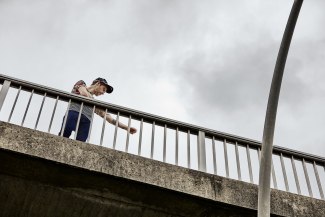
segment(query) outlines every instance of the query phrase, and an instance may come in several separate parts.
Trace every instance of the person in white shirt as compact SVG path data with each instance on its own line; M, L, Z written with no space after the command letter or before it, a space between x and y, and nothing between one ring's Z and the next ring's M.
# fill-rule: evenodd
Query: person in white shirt
M113 92L113 87L107 83L106 79L100 78L96 78L88 88L83 80L78 81L74 86L72 90L72 93L91 98L94 98L94 95L97 96L103 95L105 93L109 93L109 94ZM91 120L93 111L92 107L88 106L83 106L82 114L81 115L76 140L82 141L86 141L88 137L90 125ZM77 130L76 129L77 122L81 105L78 103L71 103L69 109L65 128L62 135L65 137L69 138L73 131ZM130 133L133 134L137 132L137 129L133 127L127 128L129 127L124 124L118 121L117 126L125 130L129 130ZM112 118L112 116L108 113L106 113L106 121L114 125L116 124L116 120ZM103 118L105 117L105 111L101 109L95 109L95 113ZM61 135L63 125L59 134Z

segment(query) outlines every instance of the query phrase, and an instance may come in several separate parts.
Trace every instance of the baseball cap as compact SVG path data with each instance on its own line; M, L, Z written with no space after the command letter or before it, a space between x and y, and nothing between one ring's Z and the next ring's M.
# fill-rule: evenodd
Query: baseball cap
M107 91L105 92L110 93L114 92L113 91L113 87L108 84L106 80L107 79L102 78L98 77L100 78L96 78L93 82L92 84L94 84L98 82L99 82L107 87Z

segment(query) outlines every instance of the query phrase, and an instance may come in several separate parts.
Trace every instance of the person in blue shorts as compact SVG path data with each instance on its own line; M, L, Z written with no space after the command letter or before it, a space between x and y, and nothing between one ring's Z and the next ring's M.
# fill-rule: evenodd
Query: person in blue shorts
M105 93L109 94L113 92L113 87L107 83L105 79L100 77L95 79L88 88L83 80L78 81L74 86L71 92L75 94L90 98L94 98L94 96L99 96ZM92 106L88 106L84 105L83 108L80 119L76 140L82 141L86 141L88 137L89 131L93 110ZM62 136L69 138L73 131L75 131L79 114L80 109L82 104L71 102L68 113L65 127ZM116 120L112 118L112 116L108 113L106 113L106 120L110 123L114 125L116 124ZM105 117L105 111L101 109L95 109L95 113L103 118ZM117 126L123 129L128 130L128 126L127 126L120 122L118 122ZM129 130L131 134L137 133L137 129L131 126ZM63 123L62 122L61 130L59 133L60 136L62 132Z

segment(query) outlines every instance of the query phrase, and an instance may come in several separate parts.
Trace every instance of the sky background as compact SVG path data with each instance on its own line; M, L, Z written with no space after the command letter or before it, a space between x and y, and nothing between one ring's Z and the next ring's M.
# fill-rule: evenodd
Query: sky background
M57 0L31 0L27 1L9 0L0 0L0 73L20 79L63 90L70 91L75 82L81 79L88 83L98 77L105 77L114 88L113 94L98 97L103 101L219 131L261 141L268 96L275 63L282 36L293 1L289 0L274 0L270 1L254 0L206 0L202 1L186 0L73 0L69 1ZM276 145L325 157L325 76L324 72L325 48L324 12L325 4L323 0L304 1L291 46L283 79L274 140Z

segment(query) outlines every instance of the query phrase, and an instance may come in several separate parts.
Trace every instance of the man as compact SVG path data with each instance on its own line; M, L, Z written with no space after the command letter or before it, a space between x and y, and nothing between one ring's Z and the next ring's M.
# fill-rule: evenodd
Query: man
M74 86L72 90L72 93L80 95L86 97L90 98L94 98L94 95L97 96L103 95L105 92L110 94L113 90L113 87L109 85L105 79L101 78L98 78L93 81L91 86L87 87L85 82L82 80L78 81ZM81 115L77 135L76 140L82 141L86 141L88 137L91 119L92 118L93 108L89 106L83 106L82 114ZM63 132L63 136L69 138L72 132L76 130L77 122L81 105L80 103L71 103L68 113L66 124L65 128ZM106 113L106 120L110 123L114 125L116 124L116 120L114 120L110 114ZM96 108L95 113L104 118L105 116L105 111ZM128 126L127 126L122 123L118 122L118 127L123 129L128 130ZM133 134L137 132L136 128L130 127L130 133ZM61 135L63 125L59 134Z

